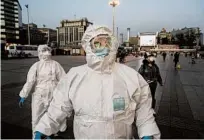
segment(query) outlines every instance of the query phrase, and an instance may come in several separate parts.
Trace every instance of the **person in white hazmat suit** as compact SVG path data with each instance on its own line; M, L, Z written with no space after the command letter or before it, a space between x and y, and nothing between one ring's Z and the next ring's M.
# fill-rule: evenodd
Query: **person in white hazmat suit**
M35 127L40 119L47 110L48 107L51 101L53 96L53 92L56 86L61 78L66 75L65 71L59 63L51 59L51 48L46 45L39 45L38 50L38 56L40 61L37 62L32 65L27 75L27 80L23 88L20 92L20 100L19 105L21 108L25 100L28 96L32 90L33 87L34 89L34 93L32 93L32 129L34 133L35 131ZM66 119L64 123L61 127L60 131L65 131L66 129Z
M82 39L82 45L86 53L87 64L80 66L71 68L65 77L63 77L54 91L53 95L53 99L48 109L39 122L36 127L35 139L40 139L43 135L50 136L58 131L65 118L71 116L72 110L74 110L74 135L76 139L93 139L97 138L104 139L132 138L132 126L135 117L138 130L139 137L144 139L153 138L157 139L160 138L160 132L153 116L154 111L151 107L152 98L148 84L139 73L135 70L125 65L121 64L115 62L117 50L119 43L108 28L101 26L89 26L85 32Z

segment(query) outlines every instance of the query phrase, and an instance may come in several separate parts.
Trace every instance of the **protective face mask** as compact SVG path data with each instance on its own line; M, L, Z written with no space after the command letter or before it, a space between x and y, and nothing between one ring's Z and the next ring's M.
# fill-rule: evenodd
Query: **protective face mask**
M154 57L150 57L149 59L151 62L154 61Z
M110 51L109 48L105 47L99 47L101 48L96 48L95 51L96 56L100 56L104 57L108 55Z
M52 57L49 55L45 55L41 57L43 58L41 59L46 60L48 60Z
M42 57L43 60L47 60L51 58L51 53L48 51L46 51L41 54L43 54Z

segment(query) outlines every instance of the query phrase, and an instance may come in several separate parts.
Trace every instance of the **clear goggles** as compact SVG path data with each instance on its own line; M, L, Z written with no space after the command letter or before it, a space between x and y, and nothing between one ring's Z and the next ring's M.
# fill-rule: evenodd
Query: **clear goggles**
M49 51L47 52L51 52L51 48L47 47L44 48L40 51L43 53Z
M92 49L98 49L106 47L109 48L111 47L111 37L107 35L100 35L96 37L91 40L91 45Z

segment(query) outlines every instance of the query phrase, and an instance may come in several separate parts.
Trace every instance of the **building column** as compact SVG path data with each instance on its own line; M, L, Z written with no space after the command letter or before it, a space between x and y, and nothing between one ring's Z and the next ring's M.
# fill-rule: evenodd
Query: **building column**
M57 47L59 47L59 28L57 28Z
M64 28L63 34L64 36L64 44L63 42L64 46L65 48L65 39L66 41L65 34L65 26Z
M78 41L80 41L80 31L79 33L80 29L79 31L80 27L78 27Z
M66 39L67 31L67 27L65 27L65 47L67 43L67 37Z
M70 43L70 27L68 27L68 43Z
M73 42L72 40L73 44L75 40L74 35L75 37L75 27L73 27Z

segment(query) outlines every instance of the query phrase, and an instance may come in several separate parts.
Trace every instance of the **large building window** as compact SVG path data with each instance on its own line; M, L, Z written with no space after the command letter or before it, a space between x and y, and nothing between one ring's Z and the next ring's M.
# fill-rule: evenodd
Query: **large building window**
M1 26L5 26L5 21L3 20L1 20Z
M1 38L6 38L6 35L1 34Z
M4 31L6 30L1 28L1 32L6 32Z

